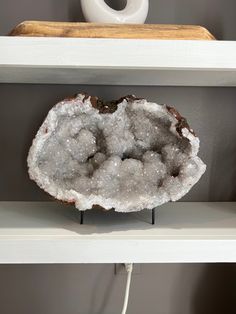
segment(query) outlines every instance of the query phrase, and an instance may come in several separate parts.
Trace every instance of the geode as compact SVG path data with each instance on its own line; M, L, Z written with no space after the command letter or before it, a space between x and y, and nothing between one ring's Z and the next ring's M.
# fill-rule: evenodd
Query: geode
M204 173L206 166L197 155L199 148L199 140L184 118L172 107L149 102L144 99L139 99L134 96L126 96L117 101L105 102L86 94L80 94L72 98L61 101L51 109L33 141L28 157L29 176L42 188L56 199L74 204L80 210L85 210L97 205L105 209L114 209L121 212L139 211L145 208L150 209L169 201L176 201L186 194Z

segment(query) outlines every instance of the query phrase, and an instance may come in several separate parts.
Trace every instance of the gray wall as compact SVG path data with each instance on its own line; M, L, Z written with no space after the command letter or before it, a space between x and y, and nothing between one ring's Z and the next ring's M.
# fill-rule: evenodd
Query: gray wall
M1 266L0 297L0 314L7 314L90 314L120 314L123 301L126 276L120 275L114 275L114 265L108 265L23 265L21 266ZM235 268L232 264L224 265L219 264L211 265L196 264L190 265L141 265L141 274L133 276L131 289L129 306L127 314L235 314Z
M124 95L132 93L159 103L173 104L188 120L191 126L199 136L201 141L200 155L207 165L207 171L198 183L183 200L198 201L228 201L236 200L236 170L235 166L236 158L236 126L235 122L236 104L236 88L230 88L154 87L88 86L56 85L2 85L0 87L0 94L2 98L1 106L0 145L5 148L0 155L0 171L2 180L0 182L0 200L50 200L51 198L30 181L27 173L26 162L27 154L33 138L47 113L54 103L67 96L82 91L108 99L117 99Z
M14 85L0 84L1 105L0 124L0 174L0 200L46 200L50 198L28 179L25 159L32 139L46 114L53 104L62 98L82 90L107 99L113 99L131 93L161 103L168 103L176 106L187 118L201 140L201 156L208 166L206 174L184 199L195 201L236 201L236 166L236 126L235 122L236 108L236 88L196 88L174 87L140 87L28 85ZM114 276L114 265L39 265L9 266L0 266L0 314L115 314L121 311L125 280L125 276ZM207 265L203 264L183 265L178 264L170 265L142 265L140 274L133 277L129 310L128 314L200 314L235 313L235 268L233 264L221 265ZM235 0L152 0L148 22L153 23L179 23L200 24L207 27L218 39L236 40ZM5 35L18 23L26 19L57 20L74 21L82 19L79 0L45 0L37 1L23 0L19 1L9 0L0 0L0 35ZM116 0L112 4L117 7Z
M150 9L147 23L187 24L198 24L207 27L218 39L235 40L236 36L235 29L236 24L235 13L235 0L150 0ZM16 25L24 20L41 20L64 21L83 21L79 0L42 0L38 1L26 0L0 0L0 34L6 34ZM105 2L112 4L116 8L122 7L118 3L124 4L126 0L108 0Z

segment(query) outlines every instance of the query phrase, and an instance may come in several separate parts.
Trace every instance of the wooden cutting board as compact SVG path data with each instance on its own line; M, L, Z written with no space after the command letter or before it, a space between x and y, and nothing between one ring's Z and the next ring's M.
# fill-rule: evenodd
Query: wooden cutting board
M111 38L134 39L155 39L198 40L215 40L215 37L204 27L193 25L179 25L157 24L107 24L85 23L57 22L37 21L25 21L18 25L11 31L10 36L48 37L64 37L87 38Z

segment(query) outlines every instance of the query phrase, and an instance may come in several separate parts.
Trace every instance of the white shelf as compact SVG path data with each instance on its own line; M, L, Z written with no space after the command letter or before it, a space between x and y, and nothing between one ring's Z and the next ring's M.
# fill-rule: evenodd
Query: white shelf
M86 212L85 219L85 225L80 225L78 211L71 206L45 202L0 202L0 263L119 263L126 262L149 263L184 262L236 262L236 203L169 203L159 208L156 226L149 225L150 212L144 212L129 214L122 214L111 212Z
M122 85L154 85L197 86L236 86L236 42L228 41L183 41L111 39L46 38L0 37L0 83L45 83L68 84L99 84Z

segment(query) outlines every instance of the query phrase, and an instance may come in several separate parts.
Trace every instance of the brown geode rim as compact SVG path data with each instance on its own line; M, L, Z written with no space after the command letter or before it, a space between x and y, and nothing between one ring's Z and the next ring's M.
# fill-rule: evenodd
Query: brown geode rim
M107 101L100 99L96 96L92 96L85 92L79 93L79 94L84 95L83 102L90 98L90 101L93 107L99 111L99 113L103 114L110 113L114 113L117 109L118 104L123 102L124 99L128 102L130 101L141 100L145 98L137 98L137 97L133 95L129 95L122 97L121 98L117 100ZM167 105L166 106L166 107L169 113L176 118L178 122L175 125L177 133L183 138L182 129L186 128L191 134L193 134L196 138L196 135L194 131L190 127L188 123L186 118L182 116L181 115L174 107ZM67 98L64 100L72 100L76 98L78 94L75 94L75 95Z

